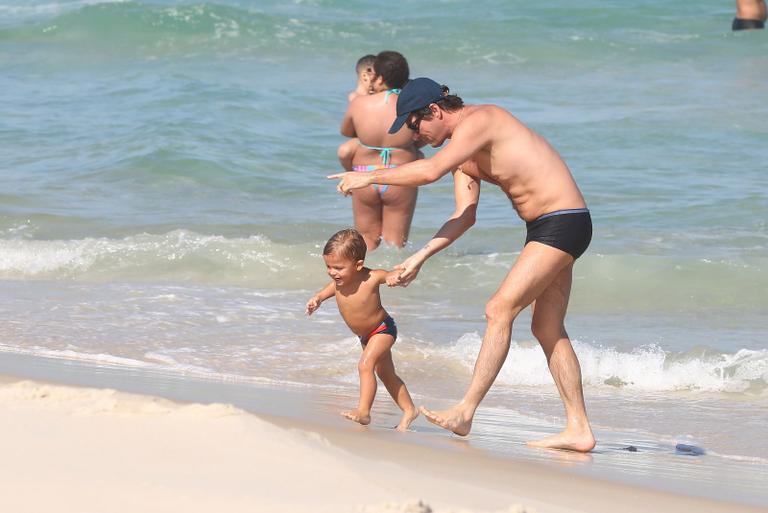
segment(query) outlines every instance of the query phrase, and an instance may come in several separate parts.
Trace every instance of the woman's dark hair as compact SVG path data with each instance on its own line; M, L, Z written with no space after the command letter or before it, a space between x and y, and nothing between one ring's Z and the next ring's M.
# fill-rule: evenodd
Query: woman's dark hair
M403 55L395 51L382 51L376 57L373 67L377 76L381 76L386 84L391 88L402 88L409 79L409 69L407 61Z
M456 95L450 95L448 86L444 85L441 86L443 93L443 98L436 101L435 103L442 109L449 112L454 112L460 110L464 105L463 99ZM421 109L414 111L415 115L420 119L425 119L429 120L432 119L432 112L428 105Z

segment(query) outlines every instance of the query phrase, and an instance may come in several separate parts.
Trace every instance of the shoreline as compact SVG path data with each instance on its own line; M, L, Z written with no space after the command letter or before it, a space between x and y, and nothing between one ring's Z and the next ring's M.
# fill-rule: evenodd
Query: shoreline
M83 451L89 453L94 441L121 431L123 448L108 444L103 453L127 451L143 455L135 470L158 466L188 474L188 466L173 467L186 459L215 461L223 451L231 455L254 452L253 461L226 460L225 469L246 465L240 472L211 480L210 468L200 467L186 481L141 505L143 509L158 501L189 496L192 483L215 495L235 482L243 484L238 490L245 502L228 504L230 510L259 508L259 494L273 494L268 511L321 511L326 505L336 511L430 511L417 504L420 499L435 512L462 510L474 511L601 512L669 511L746 512L767 511L759 507L664 492L630 484L608 481L566 470L569 464L578 464L581 455L562 453L562 467L498 456L465 444L461 439L420 432L400 433L384 428L367 428L333 421L330 417L287 415L289 409L310 405L311 390L298 393L232 385L226 399L209 384L201 383L201 390L214 389L208 398L197 389L193 380L173 379L149 382L146 375L132 380L112 369L86 377L78 364L66 363L69 371L61 372L61 362L43 362L37 357L23 357L27 364L40 364L32 376L9 372L9 355L0 355L0 405L6 413L1 436L9 452L15 447L33 448L22 455L23 461L11 461L9 468L30 467L33 474L51 463L49 454L58 452L57 459L77 461ZM91 480L98 480L99 469L113 465L116 454L103 458L94 455L92 469L70 477L77 482L72 485L87 497ZM281 450L281 443L289 448L304 444L303 449L269 463L258 455L265 450ZM257 401L263 411L221 404L227 402L237 403L240 392ZM318 471L338 487L319 490L309 485ZM350 466L362 480L353 494L345 483ZM294 481L294 490L276 493L275 482ZM199 418L176 418L187 409L207 412ZM168 445L175 446L179 460L161 458ZM153 433L154 451L136 433ZM48 451L40 452L38 430L44 430ZM3 477L4 481L21 485L17 473ZM295 495L316 497L311 508ZM124 493L137 483L135 475L129 475ZM328 460L326 467L312 468L317 459ZM50 485L44 474L36 481L45 488ZM179 430L202 436L191 440L188 433L177 439ZM217 419L235 419L234 424L217 424ZM145 411L159 408L161 414L147 416ZM121 481L113 483L114 493L121 492ZM210 430L201 434L199 424L210 425ZM94 433L92 423L100 424L103 431ZM135 433L125 432L133 424L140 426ZM174 431L162 431L170 423L176 423ZM187 504L190 511L204 502ZM173 381L187 384L174 390ZM53 401L41 400L41 396L60 398ZM66 431L70 437L65 440L59 439ZM20 504L11 504L16 512Z

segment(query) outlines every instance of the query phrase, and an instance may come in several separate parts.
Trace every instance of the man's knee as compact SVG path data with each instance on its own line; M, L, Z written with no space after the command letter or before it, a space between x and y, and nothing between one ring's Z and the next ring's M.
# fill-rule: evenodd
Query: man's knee
M562 323L558 323L546 322L541 319L533 318L531 325L531 330L534 336L542 345L547 344L551 344L562 338L567 338L567 334Z
M498 295L494 295L487 303L485 309L485 316L489 324L494 323L512 323L522 309L520 306L511 301L506 300Z

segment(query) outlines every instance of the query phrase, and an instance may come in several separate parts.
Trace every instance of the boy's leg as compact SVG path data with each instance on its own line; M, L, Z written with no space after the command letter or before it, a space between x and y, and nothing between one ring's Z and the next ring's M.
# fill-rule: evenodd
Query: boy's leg
M352 171L354 154L359 146L357 138L353 138L340 145L337 151L337 155L340 163L343 169L348 172Z
M361 424L366 425L370 423L370 411L375 397L377 385L376 378L374 371L382 355L389 351L394 343L393 336L381 334L371 337L364 349L358 364L358 369L360 380L360 393L358 406L356 410L342 412L343 416Z
M376 369L376 373L381 380L396 403L404 413L396 429L400 431L407 430L411 423L418 415L418 411L413 402L405 384L400 377L396 374L392 357L391 350L388 350L380 359Z

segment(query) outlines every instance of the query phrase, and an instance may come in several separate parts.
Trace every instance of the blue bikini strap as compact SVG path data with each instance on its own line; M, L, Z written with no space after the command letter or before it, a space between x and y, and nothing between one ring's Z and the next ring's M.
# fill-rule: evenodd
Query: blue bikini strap
M388 165L390 162L391 152L398 148L386 147L382 147L370 146L358 141L360 146L370 149L375 150L380 152L380 157L382 165Z
M397 148L385 147L381 147L369 146L359 141L360 145L366 148L376 150L380 152L380 157L382 165L389 165L390 162L391 152ZM385 103L388 103L389 96L392 94L400 94L402 89L396 88L386 90L385 95Z
M385 92L385 104L388 103L389 97L391 94L395 94L399 95L401 93L401 89L397 88L392 88L394 89L390 89Z

